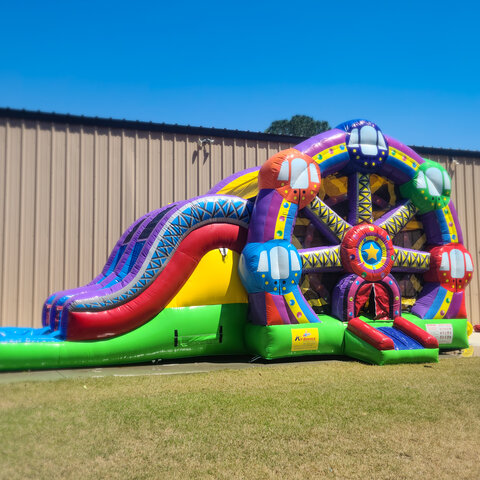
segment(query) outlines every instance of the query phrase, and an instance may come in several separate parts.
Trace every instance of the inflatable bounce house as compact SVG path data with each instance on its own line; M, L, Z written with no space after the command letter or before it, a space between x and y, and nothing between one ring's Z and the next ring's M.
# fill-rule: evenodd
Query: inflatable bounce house
M211 355L249 355L272 359L305 355L342 355L376 364L438 361L439 349L460 349L468 347L464 291L473 273L472 257L463 244L462 233L451 197L451 178L440 164L423 158L408 147L386 135L372 122L356 119L274 155L263 166L243 171L223 180L204 196L172 204L143 216L127 229L116 245L100 275L85 286L52 294L46 301L42 313L43 329L0 328L0 369L7 370L116 365L156 360Z

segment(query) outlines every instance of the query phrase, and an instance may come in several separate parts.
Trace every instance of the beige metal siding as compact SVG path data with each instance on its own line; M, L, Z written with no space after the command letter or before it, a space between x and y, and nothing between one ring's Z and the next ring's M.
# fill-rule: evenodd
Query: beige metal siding
M212 186L233 173L263 163L274 153L292 145L285 143L222 137L213 137L201 146L199 142L204 136L91 127L0 118L0 213L0 325L39 326L43 301L51 292L88 283L100 272L111 250L122 233L135 219L147 212L172 202L203 194ZM480 204L480 159L456 158L457 164L445 157L430 156L450 169L454 182L453 196L463 228L465 243L479 266L480 239L477 230L480 219L474 207ZM477 270L467 295L467 308L471 319L480 324L479 277Z
M480 259L480 214L477 210L480 206L480 158L456 157L447 157L429 154L428 158L437 161L445 167L452 178L452 199L456 208L463 235L463 243L473 256L475 271L471 282L466 291L466 306L469 317L475 325L480 323L480 301L479 297Z
M2 118L0 122L0 197L3 201L0 208L0 326L40 326L41 308L46 297L52 292L88 283L100 272L111 250L122 233L134 220L147 212L171 202L201 195L226 176L251 166L262 164L271 154L289 146L285 144L226 138L212 138L213 142L200 147L199 136L89 127L16 120Z

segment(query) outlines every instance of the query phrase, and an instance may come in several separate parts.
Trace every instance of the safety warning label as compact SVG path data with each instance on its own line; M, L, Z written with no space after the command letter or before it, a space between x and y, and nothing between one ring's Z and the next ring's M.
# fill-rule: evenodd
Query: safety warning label
M426 324L426 331L433 336L438 340L439 344L449 344L453 342L453 328L452 324Z

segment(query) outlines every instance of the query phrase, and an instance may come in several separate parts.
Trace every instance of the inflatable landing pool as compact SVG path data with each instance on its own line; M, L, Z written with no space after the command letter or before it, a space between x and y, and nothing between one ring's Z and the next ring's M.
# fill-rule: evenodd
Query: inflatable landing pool
M0 328L0 370L40 369L128 364L155 360L217 355L251 355L271 359L304 355L343 355L376 364L437 361L439 349L460 349L468 347L464 290L473 275L473 259L465 247L455 208L450 198L452 181L444 168L383 133L373 122L355 119L303 142L294 148L278 152L262 166L243 171L223 180L204 196L172 204L143 216L127 229L117 243L100 275L85 286L52 294L43 305L41 329Z

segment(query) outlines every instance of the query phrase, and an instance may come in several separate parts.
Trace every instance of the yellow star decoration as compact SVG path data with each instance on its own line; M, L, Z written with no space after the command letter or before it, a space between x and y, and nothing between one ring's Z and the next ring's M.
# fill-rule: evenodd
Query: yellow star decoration
M372 259L377 260L377 258L379 250L378 250L371 244L369 248L364 250L368 255L367 261L368 260Z

